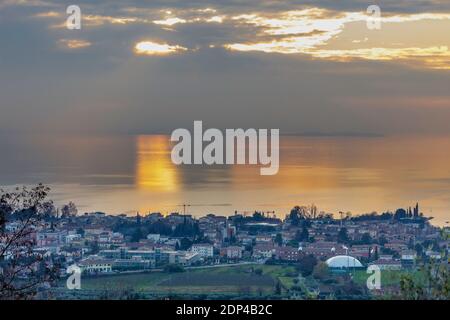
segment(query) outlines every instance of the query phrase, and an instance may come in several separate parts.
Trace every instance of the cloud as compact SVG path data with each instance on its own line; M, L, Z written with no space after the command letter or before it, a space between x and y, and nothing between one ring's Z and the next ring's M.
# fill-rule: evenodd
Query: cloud
M42 7L44 6L47 7L55 5L49 1L37 0L3 0L0 4L0 9L8 7Z
M138 42L135 46L135 53L139 55L164 55L171 54L183 51L187 51L188 49L184 47L177 45L171 45L153 42L151 41L140 41L142 42Z
M368 17L365 11L345 11L320 7L304 7L299 9L283 11L264 10L269 3L265 3L255 11L237 11L238 6L211 8L187 8L171 3L175 7L170 9L150 6L142 10L137 7L128 7L106 14L97 14L91 10L83 14L83 26L93 28L108 25L136 26L153 24L159 26L166 32L176 32L182 37L189 29L189 25L196 25L197 30L186 35L191 47L213 47L222 46L228 50L244 52L258 52L284 54L304 54L319 59L328 59L348 62L357 59L388 61L398 60L402 63L414 62L413 66L436 69L450 69L447 48L450 42L442 36L439 42L432 45L418 43L408 43L399 48L398 44L403 41L403 35L399 33L397 39L390 39L381 46L370 42L366 36L364 41L351 39L352 46L345 47L343 43L335 40L347 34L351 24L360 23L359 28L363 29ZM431 25L441 21L450 21L450 14L429 12L411 13L382 12L380 23L384 26L390 26L426 22ZM166 54L187 50L185 46L160 45L156 43L138 43L135 47L134 53L147 55ZM207 39L203 40L196 33L200 34L200 28L211 23L224 26L216 28L217 35L215 40L213 34ZM50 19L61 18L61 14L53 10L36 14L35 17ZM64 28L64 22L52 27ZM166 41L170 40L166 33Z
M83 19L84 25L91 26L96 26L103 25L107 23L112 24L117 24L122 25L138 23L145 23L148 21L147 20L134 17L120 16L111 16L97 15L93 15L87 14L89 15L83 15Z
M83 33L89 37L90 33L98 35L97 29L101 29L104 36L102 42L112 42L113 29L108 29L110 25L119 26L124 33L129 32L131 36L123 40L136 43L136 39L156 38L165 43L183 43L177 46L155 47L148 50L141 49L142 44L134 45L133 53L150 55L186 51L186 48L206 48L221 47L238 52L262 52L266 53L307 55L317 59L334 60L349 62L358 59L399 62L404 64L412 61L411 66L435 69L449 69L447 49L450 45L445 33L436 34L435 27L442 22L450 22L450 13L446 12L446 2L438 0L425 0L414 6L418 10L429 10L422 12L410 12L411 3L406 1L398 1L394 7L389 1L381 1L382 16L380 21L385 31L378 32L386 39L381 43L373 41L375 33L366 34L359 39L355 37L346 43L342 40L355 34L353 25L358 24L361 33L368 28L365 25L368 17L365 11L367 4L360 0L336 2L325 0L300 2L246 1L231 1L226 3L195 1L187 5L184 1L174 0L169 2L157 1L144 5L137 1L129 1L127 6L120 6L113 0L81 3ZM65 7L56 1L6 0L6 6L17 7L29 6L43 8L40 12L33 12L33 17L48 21L50 28L61 31L65 29ZM437 39L434 43L426 43L427 31L423 31L416 27L417 40L404 43L405 32L390 32L394 25L398 31L404 26L421 26L426 23L425 27L432 34L429 38ZM67 38L68 35L59 33L54 36ZM442 9L437 13L432 7ZM448 28L450 23L441 25ZM111 50L120 48L114 45ZM151 26L160 28L155 31ZM395 38L390 34L396 34Z
M365 13L351 12L337 12L316 8L310 8L304 10L279 13L274 15L248 14L240 15L233 18L235 21L256 26L259 30L253 38L246 42L231 43L223 45L226 49L235 51L275 53L280 54L306 54L316 58L338 60L344 62L348 62L354 59L361 59L385 61L399 61L403 62L414 61L412 65L436 69L450 69L449 51L447 46L450 42L443 32L439 37L435 34L431 37L422 29L422 34L416 37L415 41L405 46L405 31L392 33L397 37L388 37L386 32L379 31L384 36L383 47L368 41L368 35L363 40L351 39L352 46L348 48L342 39L352 30L351 26L357 24L360 32L368 29L365 25L368 17ZM422 13L420 14L394 15L381 17L380 22L383 29L389 28L395 31L401 29L404 23L411 27L411 32L418 28L419 22L426 22L427 25L420 24L420 28L430 28L443 20L450 27L450 14L436 13ZM435 37L437 44L432 46L422 46L421 42Z
M59 40L59 42L64 48L69 49L82 49L84 48L89 47L93 44L90 42L85 40L77 39L63 39Z
M405 96L393 95L392 96L374 97L368 97L360 98L355 96L342 98L337 99L337 102L353 107L356 107L364 105L371 108L376 108L380 109L396 107L396 108L407 109L423 109L428 110L437 108L438 109L443 109L450 110L450 96L415 95Z
M80 0L82 15L82 30L68 30L65 26L67 2L49 0L43 5L26 5L19 1L0 2L0 67L2 71L0 75L0 130L4 132L45 130L67 132L89 131L147 133L169 132L176 127L184 127L201 118L211 127L279 127L284 132L416 132L450 132L448 103L449 63L450 1L379 1L382 11L382 29L375 31L368 30L365 23L367 1L357 0L274 1L270 0L190 1L174 0L130 1L108 0ZM386 100L381 98L396 96L413 98L420 103L399 98ZM352 101L338 100L342 97L354 97ZM385 106L381 111L373 105ZM161 60L156 56L171 56Z
M63 16L61 12L53 11L47 11L45 12L41 12L34 15L34 17L39 18L61 18Z
M161 25L170 26L180 23L187 23L187 20L175 17L173 18L169 18L162 20L157 20L153 21L153 23Z
M407 48L374 48L360 49L338 50L316 50L310 53L315 57L322 58L330 58L339 61L348 61L352 59L362 59L388 61L400 61L413 62L430 68L437 69L450 70L450 50L445 46L440 47L433 47L421 48L417 47Z

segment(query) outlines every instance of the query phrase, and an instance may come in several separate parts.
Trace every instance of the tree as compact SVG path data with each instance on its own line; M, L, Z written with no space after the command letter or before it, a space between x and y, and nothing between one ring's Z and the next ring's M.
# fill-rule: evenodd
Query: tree
M85 230L84 229L80 227L81 228L78 228L76 232L77 232L77 234L81 235L83 238L85 234Z
M283 243L282 235L279 233L278 233L275 238L275 243L279 245L277 246L281 246Z
M423 254L424 250L423 246L419 243L417 243L414 248L416 252L418 257L421 257Z
M144 238L143 232L142 231L140 227L137 227L134 231L131 238L131 242L138 242L142 239Z
M373 258L374 262L375 261L379 259L378 246L375 246Z
M201 233L199 229L198 223L194 223L184 222L179 224L175 227L175 228L172 235L176 237L193 237L201 235Z
M190 241L190 240L186 238L182 238L180 241L180 244L179 249L182 250L188 250L192 245L192 241Z
M408 243L408 249L413 250L414 248L414 241L413 237L410 237Z
M67 204L62 206L64 207L61 208L61 217L64 218L73 217L77 215L78 214L78 210L75 204L71 201Z
M372 243L372 239L369 233L367 233L367 232L363 234L361 238L361 244L370 244Z
M292 225L296 226L299 224L300 216L299 218L299 213L300 207L299 206L295 206L290 212L289 216L289 220L290 220Z
M282 291L282 287L280 281L278 280L275 286L274 293L276 295L281 295Z
M316 207L313 203L310 208L310 213L312 218L315 219L318 217L317 210L318 212L317 205Z
M303 226L302 231L296 233L296 240L300 242L304 241L308 241L309 239L309 232L307 227L305 226Z
M177 264L169 264L164 267L164 271L170 273L177 273L184 272L185 270L181 265Z
M256 221L260 221L264 220L264 217L262 213L260 212L255 211L253 215L253 220Z
M379 238L378 243L382 246L384 246L387 242L388 244L388 241L384 235L381 235Z
M57 218L58 213L56 208L53 204L49 204L49 205L42 213L42 214L44 217L45 218L55 220L53 219Z
M403 219L407 217L408 215L406 210L401 208L402 209L397 209L394 215L394 219L397 220Z
M26 187L18 188L11 192L0 190L0 299L29 299L34 297L37 293L39 286L52 283L56 278L56 270L47 263L42 254L38 254L34 250L36 244L34 234L36 229L44 226L44 220L45 214L53 204L47 198L50 188L40 184L35 187L30 189ZM7 228L8 223L15 226L12 228Z
M317 264L317 259L313 256L315 255L306 255L299 260L299 263L297 267L304 277L311 275L313 271L316 264Z
M97 241L92 241L94 242L90 242L89 247L90 249L90 253L93 254L97 254L100 250L100 249L99 245Z
M328 276L329 272L329 268L327 264L324 262L319 262L314 268L313 272L313 276L314 278L323 280L324 279Z
M347 243L349 240L347 229L344 227L340 229L338 235L338 242L341 243Z
M425 280L423 283L415 279L409 275L402 275L400 282L401 296L403 299L412 300L450 300L450 272L446 264L441 264L431 263L424 266L423 271L425 275Z

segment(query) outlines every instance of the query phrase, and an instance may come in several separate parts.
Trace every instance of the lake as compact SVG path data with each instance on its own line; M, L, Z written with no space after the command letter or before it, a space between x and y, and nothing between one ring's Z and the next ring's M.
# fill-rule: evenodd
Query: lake
M419 202L422 213L434 217L433 224L444 225L450 218L450 136L415 137L405 136L383 137L326 137L282 136L280 140L280 170L276 176L260 176L258 166L235 165L231 166L173 165L170 156L171 144L167 135L116 136L16 136L0 135L0 185L7 187L41 182L52 187L51 198L59 205L73 200L81 211L101 211L113 214L125 213L130 214L153 212L169 213L183 210L182 204L190 204L185 212L198 216L210 213L230 215L236 211L250 215L254 210L274 212L281 218L294 206L315 204L320 211L331 212L338 218L338 211L351 212L355 215L374 211L381 212L398 208L413 206Z

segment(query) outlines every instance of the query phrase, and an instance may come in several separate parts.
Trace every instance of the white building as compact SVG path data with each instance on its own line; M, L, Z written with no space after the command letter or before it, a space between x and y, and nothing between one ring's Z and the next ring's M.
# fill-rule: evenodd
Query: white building
M81 261L78 265L80 268L82 272L93 273L108 273L112 272L112 261L110 260L94 256L91 256L86 259Z
M201 258L199 254L194 252L190 252L182 251L184 252L178 251L177 250L176 258L175 262L182 265L187 266L191 265L196 262L200 260Z
M67 235L65 239L67 245L68 244L69 244L75 241L77 241L81 239L83 237L79 234L70 234L68 235Z
M61 245L65 243L66 241L67 232L65 231L44 230L40 231L36 234L37 245L40 246L52 246Z
M147 237L148 240L151 240L155 242L159 242L161 237L160 238L160 234L148 234Z
M411 250L406 250L402 252L401 256L401 260L415 260L417 256L415 251Z
M6 223L5 230L7 232L15 232L21 228L22 224L21 224L17 222L13 222L11 223Z
M257 244L253 249L253 257L258 258L265 258L267 259L272 257L275 253L275 248L273 245L267 244Z
M328 259L326 263L330 268L335 269L355 268L359 268L363 267L363 266L359 260L353 257L345 255L339 255Z
M200 255L201 257L206 258L213 257L214 254L213 245L209 244L195 244L191 246L191 251Z

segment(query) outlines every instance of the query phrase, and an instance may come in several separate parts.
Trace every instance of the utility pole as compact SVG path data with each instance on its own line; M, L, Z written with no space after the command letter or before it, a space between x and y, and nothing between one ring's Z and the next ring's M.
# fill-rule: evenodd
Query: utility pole
M186 207L190 207L192 205L188 204L184 204L186 203L182 204L183 208L183 215L187 214L186 213Z
M343 218L344 212L340 211L339 210L340 218L340 225L342 228Z

